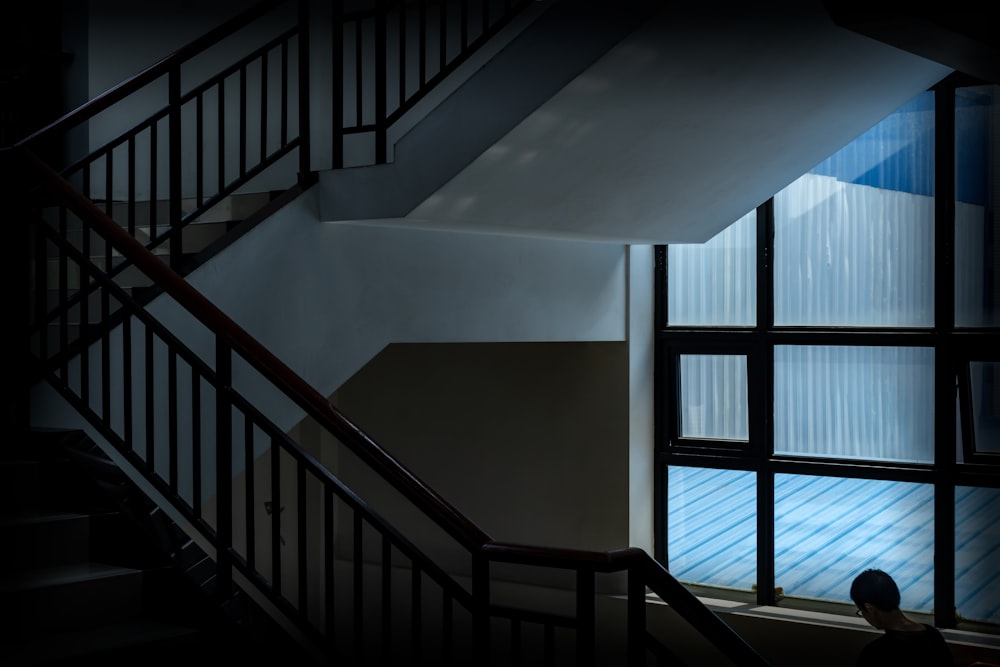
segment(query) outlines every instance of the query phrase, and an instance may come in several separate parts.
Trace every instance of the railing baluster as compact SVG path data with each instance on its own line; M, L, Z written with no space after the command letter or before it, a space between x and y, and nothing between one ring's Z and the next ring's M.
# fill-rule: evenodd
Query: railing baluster
M386 95L387 81L387 58L386 25L387 15L386 0L376 0L375 41L375 158L376 164L385 164L387 159Z
M310 50L309 29L310 25L308 0L299 0L297 7L299 24L298 39L298 74L297 89L298 93L299 121L298 136L300 140L299 149L299 184L303 183L312 169L311 160L310 68L309 64L311 57ZM336 70L340 78L343 70ZM342 86L338 78L337 87ZM283 109L288 105L283 104Z
M363 653L364 611L363 596L364 592L363 549L363 525L361 513L356 509L354 514L353 567L353 598L355 661L359 664L363 664Z
M202 518L202 463L201 454L202 430L201 415L201 376L197 369L192 368L191 383L192 423L192 431L191 435L192 447L192 505L196 518Z
M148 210L148 241L151 242L157 238L158 214L157 198L158 192L158 185L157 181L158 177L157 169L158 159L158 135L156 123L152 123L149 129L150 153L149 167L150 175L149 182L150 192Z
M383 664L388 666L392 664L392 609L391 558L391 543L388 535L383 533L382 538L382 557L381 570L382 576L381 607L382 633L381 638L383 650Z
M249 414L244 414L244 443L243 447L244 459L244 515L246 540L245 549L246 566L253 571L255 567L255 555L256 551L255 538L255 487L253 433L254 426Z
M204 127L205 123L204 114L204 93L199 93L196 98L195 123L195 200L198 207L202 206L205 200L204 191L204 157L205 151L203 150L204 138Z
M422 635L422 581L420 564L411 559L411 631L412 643L411 650L414 660L414 664L422 664L422 650L423 646Z
M220 600L227 600L231 594L232 584L232 448L232 405L228 393L232 385L232 352L221 336L216 336L215 352L217 381L216 400L216 539L216 594Z
M167 424L168 430L167 450L168 460L168 488L176 495L178 486L178 449L177 424L179 395L177 377L177 355L173 349L167 348L168 372L167 394L168 414Z
M336 528L334 510L334 494L331 485L325 482L323 486L324 492L324 568L325 596L324 603L325 621L324 626L328 646L333 647L336 635L336 605L335 562L336 558L334 537ZM273 442L271 446L277 446Z
M127 228L130 236L136 237L136 150L135 135L131 135L128 140L127 145L127 163L128 167L127 184L127 200L126 204Z
M267 93L268 83L268 56L266 52L261 55L260 104L260 118L259 139L260 143L259 152L259 161L262 162L266 159L267 153L267 133L268 99Z
M132 325L132 316L126 315L122 322L122 352L123 356L122 371L122 378L123 386L122 399L123 419L122 436L126 451L132 451L134 446L133 419L133 410L134 402L132 392L133 384L132 380L133 372Z
M238 173L242 178L246 173L248 119L247 106L247 69L244 65L239 71L238 121L239 125L239 135L238 146L239 150L238 167Z
M582 666L589 667L594 664L594 654L596 634L595 605L595 572L591 568L579 567L576 574L576 608L577 628L576 633L577 663Z
M217 189L221 191L225 187L226 181L225 171L226 167L226 147L225 140L226 130L225 91L225 78L219 81L217 88L218 93L217 110L217 153L218 157L217 170Z
M271 530L272 580L272 587L276 595L282 595L283 580L281 574L282 568L281 549L281 525L280 516L281 512L280 449L272 440L271 453Z
M145 438L144 459L147 471L152 475L156 475L155 468L154 413L155 407L155 373L153 332L151 327L147 326L144 328L145 374Z
M176 271L181 271L183 250L182 199L183 195L182 184L183 165L184 157L182 153L182 131L180 97L180 68L177 66L170 69L168 76L169 113L168 118L168 141L169 149L168 164L169 228L171 235L169 242L169 265Z
M308 536L307 521L308 503L305 465L302 460L296 459L296 496L297 518L297 541L298 613L302 619L307 619L309 612L308 581Z

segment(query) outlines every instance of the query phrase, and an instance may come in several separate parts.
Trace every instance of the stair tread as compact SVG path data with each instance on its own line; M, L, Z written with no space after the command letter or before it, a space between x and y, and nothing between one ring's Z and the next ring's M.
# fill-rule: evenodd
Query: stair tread
M12 667L66 659L100 651L111 651L136 646L194 636L200 633L198 629L151 619L135 619L88 629L58 632L30 638L24 638L9 647L0 646L0 663Z
M141 573L141 570L121 566L95 562L85 562L5 573L0 576L0 591L8 591L25 590L47 586L62 585L129 574Z

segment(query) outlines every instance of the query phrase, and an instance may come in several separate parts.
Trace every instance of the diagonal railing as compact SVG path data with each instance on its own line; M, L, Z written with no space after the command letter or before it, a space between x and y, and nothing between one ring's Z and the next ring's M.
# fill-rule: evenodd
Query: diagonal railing
M138 242L129 226L114 218L117 208L93 200L93 183L72 169L60 173L36 156L28 140L5 152L5 165L20 176L12 219L25 249L29 323L25 347L38 373L100 434L147 492L160 498L215 560L215 590L221 599L244 590L324 656L361 664L374 657L388 664L514 664L543 657L551 664L563 657L578 665L596 665L603 650L597 621L598 577L623 575L628 581L626 643L612 663L644 664L648 654L677 661L647 629L645 599L647 588L660 596L737 665L767 665L753 649L640 549L606 553L560 550L496 542L395 459L196 290L158 254L156 244ZM421 530L384 516L324 465L322 452L310 452L279 425L288 406L310 417L354 457L454 542L454 552L433 559L419 546ZM505 565L546 568L570 575L572 603L554 606L502 603L494 570ZM138 270L162 296L146 304L124 286L122 265ZM207 350L185 332L193 326L207 332ZM110 103L110 95L95 102L88 112ZM305 146L301 136L287 145Z

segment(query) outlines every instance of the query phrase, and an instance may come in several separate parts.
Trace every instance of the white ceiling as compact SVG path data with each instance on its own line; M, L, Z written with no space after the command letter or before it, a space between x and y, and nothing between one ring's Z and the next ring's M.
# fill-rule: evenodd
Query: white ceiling
M673 2L556 94L399 222L408 226L643 244L705 241L950 72L950 68L834 25L818 0L750 4L754 7L718 13L717 3Z

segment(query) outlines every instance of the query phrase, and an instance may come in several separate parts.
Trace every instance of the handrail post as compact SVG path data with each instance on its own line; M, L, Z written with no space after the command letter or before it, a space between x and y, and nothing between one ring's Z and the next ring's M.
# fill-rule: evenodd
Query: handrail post
M228 392L232 384L232 352L221 336L216 335L216 373L217 377L216 402L216 556L216 594L220 601L230 598L232 586L232 561L231 557L232 537L232 431L231 405Z
M386 34L387 12L386 0L376 0L375 29L375 72L376 76L375 89L375 164L383 164L387 162L387 124L386 99L387 75Z
M303 185L311 170L311 117L309 89L310 85L310 26L308 8L309 0L298 0L297 16L298 22L298 100L299 132L300 143L299 148L299 184Z
M337 169L342 168L344 164L344 71L343 37L344 25L342 0L333 0L331 4L332 9L331 32L331 59L330 63L332 76L331 87L332 98L330 110L332 143L331 148L331 169Z
M596 625L595 612L595 597L596 593L595 580L595 569L581 566L577 570L576 601L577 630L576 639L577 664L583 667L593 667L595 663Z
M169 141L168 171L169 185L169 227L171 236L169 242L169 264L176 272L181 270L183 247L182 235L183 231L181 206L183 193L182 184L182 136L180 98L181 94L180 73L180 66L176 63L168 71ZM157 203L153 201L149 204L154 207Z
M486 555L481 551L477 551L472 554L472 603L473 625L473 649L475 653L475 665L490 665L490 617L489 613L490 601L490 584L489 561Z
M631 667L638 667L644 664L644 660L646 637L646 585L642 563L633 563L628 566L627 599L627 664Z

